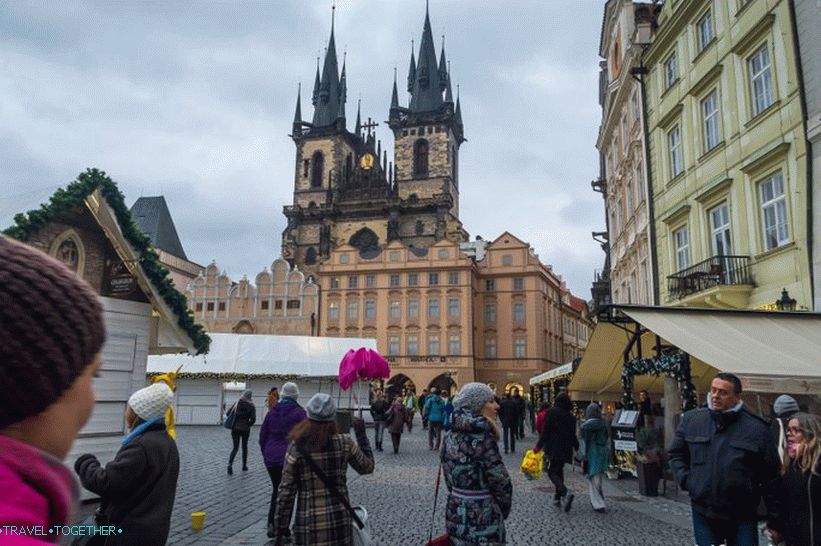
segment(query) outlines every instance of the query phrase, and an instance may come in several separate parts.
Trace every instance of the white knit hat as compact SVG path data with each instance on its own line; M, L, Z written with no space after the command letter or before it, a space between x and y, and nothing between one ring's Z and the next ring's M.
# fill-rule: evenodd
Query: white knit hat
M137 416L146 421L163 416L173 401L173 392L167 384L159 382L139 390L132 394L128 401L128 404Z

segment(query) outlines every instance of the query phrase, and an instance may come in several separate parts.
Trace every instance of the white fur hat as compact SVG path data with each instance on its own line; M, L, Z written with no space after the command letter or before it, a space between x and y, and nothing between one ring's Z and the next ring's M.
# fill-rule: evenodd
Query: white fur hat
M173 401L173 392L167 384L159 382L134 392L128 400L128 404L137 416L146 421L163 416Z

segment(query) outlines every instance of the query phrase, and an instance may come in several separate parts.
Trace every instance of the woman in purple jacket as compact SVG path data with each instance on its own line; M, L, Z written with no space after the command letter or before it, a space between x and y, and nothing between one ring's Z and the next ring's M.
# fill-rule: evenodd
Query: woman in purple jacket
M285 456L288 445L287 437L294 426L306 418L306 412L297 402L299 391L297 385L292 382L286 382L280 391L280 400L267 413L260 431L259 441L263 455L265 465L269 474L273 488L268 517L268 526L267 531L268 537L273 538L275 534L273 524L278 488L281 480Z

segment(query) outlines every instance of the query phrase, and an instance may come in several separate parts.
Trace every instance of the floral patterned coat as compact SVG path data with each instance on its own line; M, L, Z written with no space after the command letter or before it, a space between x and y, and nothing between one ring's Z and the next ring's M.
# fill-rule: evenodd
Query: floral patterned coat
M441 457L445 482L449 492L446 509L446 530L454 546L480 545L485 546L505 544L505 529L504 520L509 516L512 500L512 485L509 475L500 455L492 424L485 418L460 409L453 412L451 430L445 435Z
M283 544L284 530L288 528L294 504L296 502L296 514L292 532L293 543L297 546L347 546L352 544L352 519L346 507L335 498L308 464L304 461L293 441L288 448L278 493L274 524L277 531L277 544ZM348 463L360 474L370 474L374 468L373 456L364 429L356 432L357 442L347 434L338 434L331 437L329 448L321 452L310 453L314 462L335 485L342 495L349 498L346 479Z

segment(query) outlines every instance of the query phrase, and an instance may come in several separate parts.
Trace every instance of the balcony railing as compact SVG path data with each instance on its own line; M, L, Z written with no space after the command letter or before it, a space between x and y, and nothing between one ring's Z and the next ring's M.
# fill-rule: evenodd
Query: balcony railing
M752 285L753 281L751 273L749 256L739 256L719 255L708 259L667 277L668 285L668 293L671 299L680 299L689 295L721 285Z

